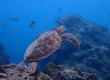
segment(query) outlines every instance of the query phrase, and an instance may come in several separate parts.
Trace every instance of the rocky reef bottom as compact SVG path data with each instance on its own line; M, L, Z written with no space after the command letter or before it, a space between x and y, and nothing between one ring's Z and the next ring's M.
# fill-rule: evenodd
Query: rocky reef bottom
M97 74L95 73L92 74L84 72L79 68L74 67L70 67L62 65L57 65L51 62L50 62L47 64L46 65L42 71L36 70L36 71L35 73L30 75L27 71L18 70L16 66L18 65L14 64L2 65L0 68L0 76L2 73L7 75L7 79L3 79L6 80L98 80L97 78ZM2 80L1 78L0 80Z

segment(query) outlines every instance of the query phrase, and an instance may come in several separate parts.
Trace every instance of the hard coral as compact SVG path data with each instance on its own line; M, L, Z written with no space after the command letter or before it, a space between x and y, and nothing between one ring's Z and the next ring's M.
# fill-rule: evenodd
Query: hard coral
M43 71L44 73L49 75L49 76L53 78L53 80L88 80L89 77L89 80L97 80L97 76L95 76L97 74L94 73L95 75L91 74L84 72L81 71L81 69L74 67L65 66L61 66L55 65L56 64L49 62L51 63L49 63L44 67Z

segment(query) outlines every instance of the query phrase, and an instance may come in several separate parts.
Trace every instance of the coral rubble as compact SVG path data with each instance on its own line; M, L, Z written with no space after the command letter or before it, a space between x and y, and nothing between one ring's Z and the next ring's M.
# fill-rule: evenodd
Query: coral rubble
M13 63L6 65L2 65L2 66L5 71L7 76L7 80L97 80L97 74L95 73L92 74L81 71L81 70L80 68L72 67L65 66L61 65L55 65L54 63L50 62L44 67L44 68L42 72L37 70L34 74L29 75L29 72L28 74L27 67L24 71L18 70L17 65Z
M71 67L60 65L54 65L56 64L49 62L51 63L49 63L44 67L43 71L44 73L49 75L49 76L53 78L53 80L97 80L97 74L95 73L91 74L81 71L81 69L76 67Z
M27 73L27 68L24 70L23 71L19 70L18 69L16 64L12 63L11 64L5 65L2 66L6 72L6 73L8 77L8 79L6 80L54 80L47 75L39 71L37 72L36 70L36 73L31 75L29 75L28 71Z

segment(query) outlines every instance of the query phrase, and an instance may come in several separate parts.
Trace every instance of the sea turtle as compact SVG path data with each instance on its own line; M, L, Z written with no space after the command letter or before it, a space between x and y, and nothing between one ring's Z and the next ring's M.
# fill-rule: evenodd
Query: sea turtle
M18 66L23 68L24 62L28 62L30 63L28 67L27 68L30 74L35 72L36 71L36 67L38 60L40 60L47 57L56 51L60 46L62 39L65 39L70 42L74 44L76 48L80 48L80 45L77 39L76 38L76 37L69 33L63 33L61 36L60 34L66 30L66 27L64 26L59 26L56 30L52 31L49 31L42 34L35 39L37 40L34 40L34 42L30 44L26 51L24 55L24 60L19 64L18 65Z

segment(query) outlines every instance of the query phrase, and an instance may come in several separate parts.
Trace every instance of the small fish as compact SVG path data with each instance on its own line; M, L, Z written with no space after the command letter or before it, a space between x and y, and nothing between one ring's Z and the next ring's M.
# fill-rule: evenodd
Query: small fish
M17 21L19 21L19 18L18 17L14 17L13 19L12 17L12 20Z
M36 22L34 21L32 21L29 25L30 28L34 27L35 25L36 27Z
M13 30L9 33L14 34L15 34L15 31Z
M61 8L59 8L58 11L59 13L61 10Z

